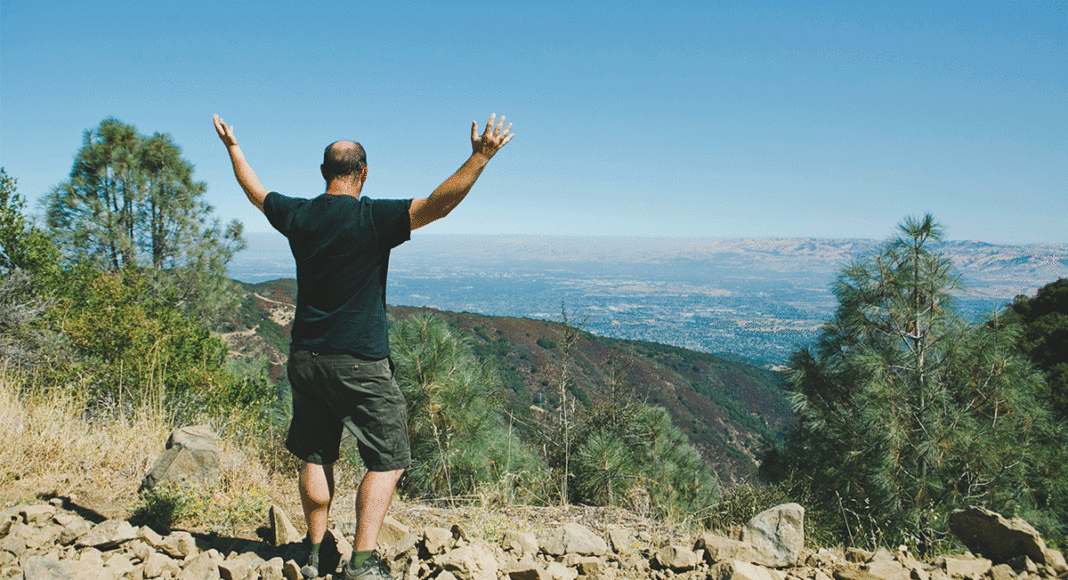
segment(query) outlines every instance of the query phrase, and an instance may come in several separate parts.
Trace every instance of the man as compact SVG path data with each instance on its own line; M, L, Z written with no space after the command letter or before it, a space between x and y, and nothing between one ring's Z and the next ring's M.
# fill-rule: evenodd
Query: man
M512 139L511 124L504 128L504 116L497 123L491 114L481 136L474 121L471 130L472 155L427 198L407 200L373 200L360 195L368 174L365 152L358 143L342 140L327 147L321 169L327 192L313 199L290 198L264 189L242 152L232 129L214 114L214 127L228 151L238 183L249 199L288 240L297 265L298 294L288 369L293 391L293 417L285 446L300 459L299 490L308 528L311 557L302 572L307 579L318 576L318 548L324 537L334 491L333 464L338 458L343 427L355 434L360 454L368 470L358 489L356 503L357 525L352 559L345 565L344 578L366 580L392 577L375 552L377 537L398 480L410 463L405 402L393 378L385 306L385 290L390 250L411 238L409 232L446 216L463 200L491 158Z

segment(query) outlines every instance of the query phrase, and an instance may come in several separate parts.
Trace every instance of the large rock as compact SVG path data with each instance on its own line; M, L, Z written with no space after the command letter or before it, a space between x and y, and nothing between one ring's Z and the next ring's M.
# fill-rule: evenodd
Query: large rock
M865 569L873 575L882 580L909 580L911 577L911 571L884 549L879 549L865 565Z
M942 561L946 574L952 579L959 579L978 580L986 575L992 569L992 562L985 558L961 557L945 557Z
M759 564L771 567L787 567L795 564L804 546L804 508L797 503L788 503L767 510L757 515L747 523L742 532L742 541L753 545L764 558Z
M177 429L169 437L164 450L142 482L142 488L150 489L164 482L179 484L189 481L218 479L220 472L219 463L218 436L206 424Z
M451 573L460 580L497 580L498 564L492 552L480 546L470 544L450 551L445 554L433 557L434 563L445 572Z
M18 506L18 513L27 524L36 524L48 522L55 516L56 512L55 506L48 504L38 504L34 505Z
M391 516L387 515L381 525L377 541L379 545L387 549L395 543L408 535L410 531L408 527L401 523Z
M607 543L596 534L581 524L573 523L567 523L555 530L543 545L543 550L550 555L559 556L567 554L590 555L604 555L608 550Z
M444 528L430 526L424 529L424 546L428 553L432 555L441 554L452 548L455 544L455 539L451 531Z
M520 558L525 555L535 555L541 550L535 534L521 532L514 530L506 530L503 538L502 545L503 548L517 554Z
M279 505L272 505L269 509L269 521L272 539L275 546L282 546L287 544L300 542L303 538L284 511Z
M258 574L257 569L264 563L263 559L253 552L246 552L242 553L231 553L224 561L217 564L220 577L224 580L248 580L258 578Z
M269 560L262 562L257 569L257 571L260 576L261 580L283 580L284 560L280 557L274 557Z
M545 569L538 564L531 562L521 562L515 566L512 570L507 573L509 580L552 580L551 574Z
M708 577L712 580L782 580L782 577L775 571L749 563L733 560L721 562L713 566L709 572Z
M690 570L696 567L698 561L697 555L694 551L682 546L674 545L668 545L657 551L655 555L657 562L663 567L677 572Z
M126 520L112 520L104 521L92 528L89 532L77 539L76 546L80 548L91 547L103 550L108 549L137 538L137 530Z
M180 572L180 563L164 554L156 552L150 555L144 563L143 571L146 578L156 578L161 576L166 572L173 576Z
M748 543L735 540L710 533L703 533L695 543L694 550L704 550L704 557L712 564L725 561L734 560L750 563L762 561L764 557L760 554L754 546Z
M71 580L71 576L56 562L37 556L33 556L28 559L23 569L23 576L24 580Z
M947 521L950 531L973 552L980 554L996 563L1005 563L1019 556L1025 556L1036 562L1061 570L1066 567L1064 557L1060 552L1048 548L1039 533L1029 524L1021 518L1006 519L997 513L980 507L971 507L963 510L956 510L950 514Z
M180 531L175 531L163 538L158 548L162 552L173 558L180 559L184 559L198 554L198 549L195 538L188 532Z

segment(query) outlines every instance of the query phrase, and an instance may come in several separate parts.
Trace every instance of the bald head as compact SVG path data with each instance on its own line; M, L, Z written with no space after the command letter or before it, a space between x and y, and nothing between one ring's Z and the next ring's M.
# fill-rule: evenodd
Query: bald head
M322 174L328 183L338 178L354 178L360 175L366 166L366 156L363 147L358 143L350 141L338 141L328 145L324 153L324 160L322 166Z

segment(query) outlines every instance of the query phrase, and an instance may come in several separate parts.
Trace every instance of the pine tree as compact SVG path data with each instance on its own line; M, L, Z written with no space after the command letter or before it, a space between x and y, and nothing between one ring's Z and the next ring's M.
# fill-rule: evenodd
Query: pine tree
M931 251L931 243L941 239L942 231L929 215L921 219L907 219L900 227L901 235L874 254L854 261L841 272L833 289L840 306L812 349L803 349L792 355L789 385L800 424L788 437L786 448L768 456L788 464L789 470L771 460L762 468L765 474L795 471L805 477L826 508L843 514L844 535L874 543L911 541L921 550L931 548L944 531L944 516L953 509L970 503L1013 513L1035 507L1032 478L1040 453L1020 453L1028 442L1041 448L1059 439L1042 399L1046 384L1017 349L1018 334L1004 326L966 323L957 313L952 294L962 286L950 260Z
M413 458L406 486L409 493L420 497L452 499L488 491L507 497L519 497L528 502L543 493L544 464L529 445L523 442L506 426L500 413L501 385L499 378L474 357L470 344L441 318L427 315L415 315L391 328L391 350L397 369L397 381L406 399L409 437Z
M234 253L244 247L241 224L235 221L224 228L211 215L213 208L202 200L206 185L193 180L193 166L181 157L181 150L166 133L144 138L136 129L113 118L107 118L96 129L85 131L83 145L75 158L69 180L56 187L47 197L47 221L68 262L90 261L105 270L116 273L125 268L134 268L150 273L159 287L166 290L183 309L196 315L209 315L233 297L227 277L226 266Z
M1022 348L1044 372L1050 388L1054 407L1061 421L1068 421L1068 279L1062 278L1039 289L1034 297L1018 296L1001 321L1006 324L1019 323L1023 330Z

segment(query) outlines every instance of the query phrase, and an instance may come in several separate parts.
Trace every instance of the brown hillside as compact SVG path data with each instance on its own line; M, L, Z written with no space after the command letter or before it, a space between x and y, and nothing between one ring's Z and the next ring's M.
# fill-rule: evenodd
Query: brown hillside
M762 436L771 436L792 422L792 415L779 387L779 374L711 355L659 344L606 338L581 331L570 361L570 371L578 386L572 394L585 403L594 404L614 380L630 386L643 403L664 407L725 482L748 478L756 468L755 455ZM391 315L396 322L418 312L429 312L444 318L452 325L468 334L481 358L497 362L504 383L508 409L519 418L534 422L532 405L551 413L559 401L557 378L564 358L561 347L564 325L551 321L445 312L422 308L391 307Z
M654 343L613 339L581 332L567 366L576 384L571 393L585 405L595 404L612 384L624 385L643 403L664 407L725 483L750 477L756 469L755 456L762 437L771 436L794 420L779 386L780 374L707 354ZM468 336L478 357L497 368L504 384L506 411L514 418L518 427L526 426L529 437L535 437L538 423L537 414L554 412L559 401L559 378L565 358L561 344L565 326L559 323L543 320L491 316L398 306L389 308L394 324L416 313L430 313L441 317ZM279 318L280 304L294 304L295 284L282 280L245 286L249 294L244 325L257 331L255 340L245 337L235 351L266 352L274 364L273 377L281 376L290 322Z

